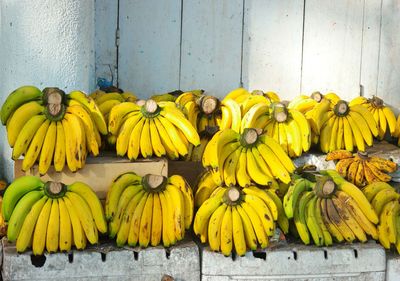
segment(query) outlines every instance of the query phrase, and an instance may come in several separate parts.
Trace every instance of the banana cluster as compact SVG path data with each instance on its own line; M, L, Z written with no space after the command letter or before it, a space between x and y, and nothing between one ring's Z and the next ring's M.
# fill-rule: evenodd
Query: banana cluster
M219 185L233 186L237 185L243 187L249 186L253 182L259 185L266 186L273 186L277 184L275 179L279 179L286 183L290 182L290 174L295 169L294 164L278 143L266 134L259 135L256 129L250 128L245 128L241 134L232 129L227 129L217 132L210 141L205 149L202 162L204 167L210 169L213 175L214 181Z
M362 187L368 184L378 181L387 182L391 180L391 176L386 173L394 173L397 169L397 165L395 162L375 156L370 156L365 152L359 152L353 155L351 152L344 150L336 150L327 154L326 159L327 161L332 160L338 160L336 167L337 172L343 177L357 186Z
M216 98L208 95L204 95L202 90L195 90L193 91L185 92L178 96L175 102L184 113L186 117L199 134L200 136L200 145L196 147L190 144L188 156L184 159L194 161L201 161L204 150L208 142L218 129L221 119L220 101Z
M197 182L197 187L194 198L195 206L197 208L198 208L203 204L205 200L207 200L218 186L219 185L215 183L211 170L207 169L199 176L199 178Z
M85 249L87 241L91 244L97 244L99 240L98 233L107 233L107 227L103 208L98 198L91 188L82 182L76 182L67 186L61 183L51 182L44 183L38 177L30 176L23 176L15 180L5 191L2 207L2 213L6 222L8 222L7 237L10 242L16 242L16 248L18 252L23 252L31 247L34 255L42 255L45 249L50 253L60 251L70 251L73 244L78 249Z
M264 190L260 189L255 186L251 186L241 189L237 187L224 187L218 186L206 201L205 200L196 213L193 228L195 234L199 236L202 243L208 243L212 251L221 251L225 256L229 256L233 250L240 256L244 255L247 250L256 250L258 247L265 248L269 245L269 237L274 236L276 220L280 223L280 226L285 233L288 231L289 224L287 218L284 216L282 204L279 198L269 189Z
M363 191L366 197L370 202L379 218L378 231L380 244L386 249L390 249L391 244L394 244L398 253L400 253L400 204L399 202L400 196L392 186L384 182L374 182L364 187Z
M127 244L130 246L140 245L140 247L155 246L161 243L166 247L172 246L178 241L183 239L185 235L185 231L191 227L194 209L194 201L191 188L181 176L175 175L168 178L156 175L148 175L141 177L133 173L128 172L119 176L115 179L110 187L106 197L105 210L106 217L109 222L109 234L110 238L115 238L117 246L121 247Z
M129 102L124 102L113 107L109 115L108 127L110 133L116 137L116 149L117 155L122 156L127 155L130 160L136 160L140 155L144 158L155 156L160 157L167 155L171 159L176 159L182 156L186 156L189 151L189 143L197 147L200 143L200 138L197 132L182 112L177 107L175 103L171 102L158 102L150 99L140 104Z
M379 221L377 215L369 202L362 192L356 186L340 177L334 170L328 170L323 173L327 176L318 176L316 182L313 182L301 177L295 180L284 197L283 205L286 215L289 219L293 219L294 224L302 242L309 245L313 241L316 246L327 246L332 245L334 241L339 242L345 241L350 242L357 240L365 243L370 235L374 239L378 239L378 232L375 226Z
M316 128L320 128L319 139L320 147L321 151L325 153L336 150L345 149L352 152L355 147L360 151L365 151L366 146L372 146L374 137L378 136L379 131L377 125L371 112L366 108L359 104L350 104L344 100L340 100L338 96L333 95L328 98L330 105L324 108L315 117L319 125Z
M88 153L92 153L96 157L99 153L99 148L101 144L101 134L107 134L107 127L102 114L93 99L80 91L73 91L67 95L61 90L57 88L46 88L42 91L32 86L24 86L17 89L8 96L1 110L1 118L3 125L6 125L8 142L13 149L12 154L12 159L16 160L23 154L22 170L27 171L37 162L40 174L45 174L53 163L56 171L62 171L65 165L73 172L83 167Z
M391 108L384 104L383 100L376 96L374 96L370 99L361 96L353 99L349 104L350 106L357 105L361 105L366 108L371 112L375 121L377 125L378 131L378 139L382 140L384 137L387 131L389 131L390 135L393 136L395 135L396 125L396 118Z

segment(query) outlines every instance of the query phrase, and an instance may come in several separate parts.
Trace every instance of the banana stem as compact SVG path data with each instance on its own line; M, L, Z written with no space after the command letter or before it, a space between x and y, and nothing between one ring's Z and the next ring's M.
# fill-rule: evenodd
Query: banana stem
M54 199L57 198L63 197L65 194L67 190L67 186L64 184L60 182L57 182L49 181L45 183L44 187L44 191L47 196Z
M273 113L274 119L278 122L284 122L287 120L288 116L288 112L286 107L284 103L280 102L278 103L276 103L273 108Z
M317 195L318 196L322 198L329 198L333 195L336 190L336 185L332 178L331 178L328 176L324 176L319 178L318 178L316 183L314 187L314 190Z
M322 100L323 96L319 91L315 91L317 92L313 92L310 97L315 100L315 101L319 103Z
M45 107L45 114L47 118L53 121L57 121L61 120L64 116L65 112L65 92L61 90L58 88L52 87L48 87L43 90L43 100Z
M367 152L363 151L358 151L357 154L361 159L365 160L369 159L369 156Z
M160 109L157 103L157 102L152 99L147 99L141 109L143 115L147 118L152 118L158 115L160 111Z
M342 117L347 115L349 111L349 106L347 102L343 100L339 100L341 101L338 101L334 108L334 113L338 116Z
M167 178L163 176L159 175L151 174L146 174L142 179L142 184L147 192L158 192L162 191L165 187L167 183Z
M245 128L241 136L240 141L242 145L242 146L249 147L253 145L257 142L258 138L258 133L256 129L252 128Z
M204 114L208 115L212 114L217 108L218 106L218 99L212 96L210 96L202 95L199 100L200 108Z
M383 100L380 98L374 95L371 100L372 105L376 108L380 108L383 107Z
M225 191L224 197L224 201L226 204L231 206L240 204L242 201L242 195L240 191L237 187L231 187Z
M255 90L250 93L253 95L257 95L264 96L264 92L261 90Z

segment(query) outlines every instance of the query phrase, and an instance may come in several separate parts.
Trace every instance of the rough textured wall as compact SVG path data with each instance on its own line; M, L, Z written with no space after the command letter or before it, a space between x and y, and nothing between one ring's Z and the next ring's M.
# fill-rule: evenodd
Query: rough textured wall
M56 86L67 91L78 89L86 91L92 90L95 86L94 69L94 0L17 0L0 0L0 104L3 104L6 97L12 90L22 85L35 85L41 89L47 86ZM0 127L0 176L4 173L7 179L11 181L13 174L13 163L11 159L11 150L7 144L5 126Z

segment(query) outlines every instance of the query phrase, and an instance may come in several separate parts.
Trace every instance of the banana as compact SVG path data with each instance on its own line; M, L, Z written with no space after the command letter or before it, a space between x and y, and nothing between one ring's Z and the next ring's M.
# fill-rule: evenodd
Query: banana
M174 207L173 214L175 225L175 235L178 240L182 240L184 238L185 234L185 205L183 196L181 192L178 188L171 184L167 184L165 192L167 199L170 198L171 202L174 202Z
M129 228L128 239L128 245L131 246L136 246L139 240L140 223L141 219L149 194L145 192L145 194L141 199L137 205L132 211L132 209L128 207L127 211L129 212L129 217L131 217L131 220ZM117 245L122 247L125 243L126 239L120 239L120 235L121 229L117 236ZM128 218L125 220L128 221Z
M366 164L373 174L377 179L383 182L387 182L391 180L391 176L388 175L383 172L380 171L376 166L372 164L368 161L365 161Z
M255 105L264 105L268 106L260 113L264 112L262 113L268 112L268 107L271 103L269 99L268 101L268 98L262 95L257 95L251 94L244 100L240 103L241 110L243 118Z
M349 166L354 162L354 158L346 158L338 161L336 165L336 170L341 176L346 177L347 177Z
M356 182L354 181L358 170L358 166L360 162L360 160L359 159L355 159L349 166L346 177L346 179L350 182L354 184Z
M284 151L280 145L275 140L268 136L264 134L260 136L259 137L259 141L267 145L274 153L289 173L293 172L294 171L295 167L292 161Z
M150 129L150 133L151 145L154 153L157 157L161 157L165 155L166 153L166 151L163 145L155 123L154 119L150 119L150 123L149 125Z
M44 107L36 101L32 101L22 105L16 109L14 113L11 115L7 121L7 136L8 142L11 148L14 147L16 141L19 134L26 123L34 116L43 113Z
M400 206L398 201L393 201L389 203L390 206L388 212L384 214L387 218L388 234L389 242L395 244L397 239L396 225L396 221L398 218L399 212L400 210Z
M167 118L160 116L159 118L160 122L163 126L167 132L173 142L172 142L177 152L182 156L186 156L188 153L188 148L182 140L179 134L179 129L172 124Z
M70 216L68 212L68 210L63 199L59 197L58 201L59 209L60 223L59 228L60 226L59 239L59 247L60 251L70 251L72 242L72 228Z
M277 221L279 226L285 235L286 234L287 234L289 230L289 221L285 214L283 207L282 201L281 200L276 193L276 191L272 189L268 189L264 190L267 194L274 202L277 208L278 214Z
M349 106L352 106L357 104L361 105L366 104L369 102L368 99L362 96L357 96L357 97L353 99L349 102Z
M117 137L116 143L116 147L117 155L120 156L124 156L127 152L130 139L133 130L142 118L142 114L141 113L137 113L137 114L130 116L122 125Z
M322 198L318 198L315 204L316 204L315 207L316 207L314 211L316 220L317 223L322 232L325 246L327 246L332 245L333 241L332 242L332 237L329 231L328 230L327 226L326 226L322 217L321 202Z
M372 146L373 142L373 136L368 126L367 122L362 115L357 112L353 111L350 110L349 113L350 118L356 123L366 144L369 146Z
M243 192L248 195L253 195L260 198L267 206L269 209L272 215L271 220L272 218L275 222L277 220L279 215L278 210L278 208L274 200L271 198L270 193L267 193L267 190L263 190L258 188L255 186L248 186L250 187L243 188Z
M251 179L258 184L265 186L267 186L271 184L272 180L269 176L264 173L266 172L262 170L257 162L251 149L247 149L246 153L247 167L247 172Z
M357 222L349 211L344 203L335 196L334 195L331 199L337 211L343 222L347 224L347 225L351 230L354 234L357 239L362 242L366 242L368 240L366 236L366 234L362 228Z
M267 230L264 227L263 222L264 218L261 220L256 210L246 202L245 201L241 203L241 206L246 214L247 214L250 220L257 238L258 243L259 243L261 248L265 248L267 247L269 243L268 238L265 231Z
M37 159L41 150L50 122L49 120L45 120L39 128L32 140L25 154L22 164L22 170L26 172L27 171L33 166Z
M235 248L236 253L240 256L246 255L245 254L247 249L245 235L242 220L236 206L232 206L231 208L232 212L232 218L233 240Z
M67 210L70 218L72 229L73 244L74 244L77 249L84 249L86 246L87 241L86 238L83 228L80 221L79 216L74 207L73 204L67 196L64 196L62 199Z
M327 121L323 123L320 133L320 147L321 151L325 153L329 152L330 146L330 141L334 123L337 118L333 112L329 112L329 113Z
M310 242L310 235L306 220L307 214L306 215L307 206L309 202L314 196L313 192L309 191L305 191L307 192L304 192L299 195L299 199L295 207L293 216L293 220L296 227L296 229L300 237L304 244L308 245Z
M167 119L170 122L182 131L185 136L187 140L195 146L198 146L200 143L200 138L196 130L184 116L180 116L173 111L170 110L166 108L162 110L161 109L160 115Z
M306 206L306 211L307 215L306 216L306 220L307 226L315 244L316 245L321 247L324 243L324 236L323 231L320 226L317 220L315 212L319 209L316 208L317 197L315 197L310 200Z
M343 149L345 148L344 139L344 130L343 117L339 117L339 121L337 137L336 145L338 149Z
M17 238L16 244L16 248L17 252L21 253L25 251L28 247L33 234L36 223L37 220L42 209L44 205L47 200L47 196L43 196L40 200L36 201L27 215L24 220L19 234Z
M242 187L246 187L250 185L251 183L251 179L247 172L247 157L246 152L247 148L242 148L240 152L240 153L238 161L235 172L237 184Z
M221 204L213 213L210 218L208 224L208 237L210 249L214 251L220 251L221 243L221 226L224 215L227 209L227 205L225 204Z
M150 242L151 246L156 246L159 244L161 240L162 232L163 227L167 226L163 226L162 215L161 202L159 197L159 193L154 193L153 198L153 206L151 224L151 233Z
M120 100L112 99L110 100L104 101L104 102L100 104L96 99L96 102L101 113L105 116L105 115L110 113L111 109L115 106L121 103L121 101ZM104 120L107 122L107 119ZM124 102L123 100L122 102Z
M297 157L301 155L303 150L302 143L302 134L300 130L300 128L295 120L291 118L289 118L285 124L284 122L284 127L286 128L287 136L288 147L291 147L290 151L293 151L295 156ZM308 143L307 142L306 147L308 147Z
M153 155L153 151L151 143L150 132L150 119L146 118L140 135L140 148L141 154L143 157L144 158L148 158L152 156Z
M48 199L44 205L41 211L37 220L33 236L32 247L32 253L35 255L42 255L44 251L46 242L47 231L49 219L50 216L52 203L53 199Z
M352 132L350 124L347 118L346 117L342 117L343 122L344 134L344 141L345 149L348 151L353 151L354 146L353 139L353 132Z
M2 208L1 214L6 222L9 222L12 214L17 204L21 199L23 197L31 191L35 191L42 190L44 186L44 184L39 177L31 176L21 176L13 181L6 189L3 197Z
M25 123L15 142L12 153L12 158L13 160L17 160L23 153L25 153L31 141L34 137L36 133L44 122L45 122L46 118L44 115L35 115Z
M364 174L366 182L370 184L370 183L379 182L381 181L377 178L376 177L367 164L367 161L364 161L363 165L364 167Z
M60 222L58 200L53 198L52 202L48 223L46 235L46 248L49 253L57 252L59 245Z
M257 239L254 228L253 229L252 223L249 217L242 207L239 205L235 205L237 206L234 206L238 212L242 221L243 229L246 243L250 250L256 250L257 248Z
M223 108L225 106L226 106L230 112L231 120L231 129L239 133L241 129L241 119L242 115L241 110L239 104L234 101L235 100L224 98L221 103Z
M355 237L353 232L352 231L342 219L338 211L333 203L331 199L326 199L326 208L328 216L329 219L338 230L346 241L350 243L354 241Z
M116 213L118 206L118 202L124 189L130 185L137 185L141 183L142 178L133 172L128 172L121 175L114 179L107 193L105 205L105 215L107 220L109 221L113 218Z
M245 202L246 202L256 211L259 216L263 226L264 230L267 235L268 236L272 236L274 235L275 227L273 215L268 205L265 204L265 202L255 195L251 194L246 194L244 198Z
M56 172L61 172L63 169L65 164L66 154L66 148L65 135L63 125L61 121L57 121L56 128L56 139L53 158L54 168Z
M108 133L107 126L107 125L104 119L103 115L99 109L95 101L84 93L80 91L73 91L68 94L68 98L76 101L82 104L90 114L93 120L101 134L105 135Z
M294 210L298 200L300 194L303 192L311 189L311 186L309 181L301 178L302 179L297 179L289 188L285 196L284 197L283 205L285 212L286 215L289 219L294 217L293 216Z
M169 179L170 183L174 185L176 187L182 192L184 199L184 212L185 228L188 229L190 228L193 219L194 209L194 200L192 190L188 183L186 181L182 176L177 175L173 175L169 177Z
M77 181L72 184L67 186L67 190L75 193L79 195L83 198L89 207L94 219L97 229L103 234L107 232L107 225L105 217L103 211L103 207L95 192L86 184L82 182Z
M90 208L86 201L79 195L76 193L67 191L65 195L70 200L73 205L73 208L75 208L76 213L79 213L79 217L81 224L83 228L88 241L92 244L97 244L98 242L98 234L96 225Z
M71 126L71 125L68 120L64 118L63 120L62 118L62 123L65 139L65 157L67 165L70 171L74 172L77 171L78 167L78 162L77 164L79 158L77 148L77 139L76 132Z
M392 173L396 171L397 169L397 164L394 162L390 160L389 160L374 156L370 156L372 157L369 157L369 162L375 166L375 167L384 172L388 173Z
M378 136L381 141L384 137L387 129L387 123L385 115L380 107L376 110L378 111L379 119L379 134Z
M144 248L147 247L150 242L151 238L151 231L153 211L153 200L154 194L150 193L147 198L146 202L143 209L143 213L141 214L139 232L139 245Z
M128 201L128 204L121 213L121 217L117 217L120 221L120 225L117 231L116 243L118 247L121 247L127 242L131 223L133 223L133 216L135 211L138 206L138 205L143 199L145 203L145 201L147 197L147 193L145 193L142 189L140 192L136 193L130 201ZM110 233L110 237L111 235L115 236L115 234ZM136 230L139 231L139 229L137 226ZM112 229L111 225L110 224L110 229ZM136 242L134 243L137 243L137 239Z
M12 113L18 108L25 103L32 101L38 101L42 99L43 93L37 88L33 86L23 86L18 88L9 94L2 107L0 113L1 121L4 126Z
M381 110L383 113L386 119L388 127L389 127L390 134L393 136L395 132L396 128L396 118L393 112L388 106L385 106L381 108Z
M100 106L101 105L107 101L116 100L120 102L124 102L125 100L123 96L120 93L116 92L112 92L110 93L106 93L100 96L95 99L96 103Z
M392 188L387 188L389 189L384 189L378 192L373 198L371 202L371 204L373 207L375 211L378 216L380 215L385 205L389 203L391 201L400 199L400 195Z
M241 134L243 132L245 128L255 128L255 124L257 119L261 116L268 112L269 105L265 103L257 103L252 106L246 111L248 109L243 109L243 112L246 112L243 117L241 121L241 125L240 130ZM258 97L261 97L265 99L265 98L261 96Z
M153 119L153 120L156 126L158 132L160 136L161 142L163 146L165 149L167 156L172 160L179 158L179 154L172 141L167 131L157 117Z
M309 124L307 120L304 115L300 112L296 110L293 110L289 109L289 113L297 124L299 128L301 133L301 137L302 149L305 153L306 152L310 149L311 143L311 129Z
M273 130L276 130L278 133L278 139L275 139L281 146L285 152L287 154L291 157L295 156L293 151L291 151L291 147L288 146L287 134L285 125L286 124L277 122L277 127Z
M353 158L353 154L349 151L345 150L338 149L340 150L335 150L328 153L325 158L325 161L336 160L340 160L344 159Z
M330 233L336 240L336 241L340 243L341 242L344 240L343 236L335 224L330 220L327 210L327 199L323 198L321 200L321 206L322 218L327 228Z
M363 160L359 160L357 171L354 178L354 184L359 187L361 187L365 185L364 174L364 162Z
M393 189L393 187L387 183L385 182L374 182L365 186L362 191L370 203L374 197L375 197L377 193L384 189Z
M228 256L231 254L233 246L233 235L232 214L232 208L231 206L227 206L227 207L222 218L220 234L221 240L220 246L222 254L226 255L224 256Z
M73 150L74 154L70 156L75 159L70 159L76 163L76 168L80 169L84 166L87 154L86 143L86 136L85 129L81 121L78 116L71 114L67 113L63 116L69 125L69 128L74 132L67 132L67 135L71 133L71 147L73 142L75 146ZM68 162L68 157L67 160Z
M206 171L200 178L200 181L199 179L194 199L194 204L196 208L200 207L204 201L208 199L213 191L217 188L217 185L213 180L212 176L210 172Z
M390 232L391 225L389 225L389 217L390 210L392 207L392 203L389 202L389 203L384 206L382 211L380 215L380 222L378 226L379 240L380 244L386 249L390 249L390 239L389 237L391 236Z
M249 93L246 89L242 88L237 88L226 95L223 100L224 101L228 99L232 99L234 100L239 97L249 95Z
M239 144L239 147L235 150L227 157L223 167L222 171L220 170L221 175L223 175L224 181L227 187L228 186L235 186L237 182L235 173L237 165L239 161L239 157L241 152L241 148Z
M289 183L291 180L290 175L288 171L274 152L265 144L261 142L257 144L257 148L260 153L260 154L268 165L271 170L273 176L280 179L281 181L285 183Z
M372 224L364 214L363 211L352 198L345 193L341 191L336 191L336 195L342 202L346 207L346 208L354 218L364 231L374 239L377 240L378 238L378 233L376 228L374 224Z
M163 191L159 193L162 211L162 223L163 227L162 232L163 246L168 247L176 243L176 239L174 231L175 227L174 228L173 211L172 202L168 201L167 200Z
M42 176L43 175L47 172L51 164L53 157L56 141L57 127L56 122L51 122L46 133L43 144L40 154L39 163L39 172Z

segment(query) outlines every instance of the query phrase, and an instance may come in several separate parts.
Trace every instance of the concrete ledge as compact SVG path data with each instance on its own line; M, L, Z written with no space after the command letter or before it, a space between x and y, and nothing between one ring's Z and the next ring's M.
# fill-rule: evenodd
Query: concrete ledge
M157 247L144 249L136 248L118 248L112 245L105 245L92 247L88 248L84 251L71 251L71 253L64 253L48 254L38 257L32 256L30 251L19 255L15 250L15 246L3 239L3 260L2 275L4 281L13 280L108 280L152 281L160 280L164 274L170 275L176 280L200 281L200 268L199 251L197 245L191 241L184 241L175 246L168 249L161 247Z

